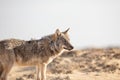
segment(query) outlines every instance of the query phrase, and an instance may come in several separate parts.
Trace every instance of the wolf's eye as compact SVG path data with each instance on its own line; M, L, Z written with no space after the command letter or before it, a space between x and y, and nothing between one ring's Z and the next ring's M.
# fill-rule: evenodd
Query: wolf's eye
M64 38L64 42L66 43L67 42Z

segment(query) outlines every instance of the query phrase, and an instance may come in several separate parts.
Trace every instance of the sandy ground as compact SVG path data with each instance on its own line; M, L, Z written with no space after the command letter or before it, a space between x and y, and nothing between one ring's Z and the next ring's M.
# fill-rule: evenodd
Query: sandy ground
M48 72L47 76L47 80L120 80L120 74L114 73L109 73L101 72L99 73L95 72L87 73L83 73L76 71L74 73L70 74L49 74ZM14 66L15 69L11 71L11 73L9 75L8 79L11 80L35 80L35 74L34 70L18 71L25 68L15 67Z
M53 62L48 65L47 74L47 80L120 80L120 48L111 48L101 49L97 49L91 48L93 49L87 49L71 51L72 52L66 52L62 55L54 60ZM35 80L36 76L35 67L28 67L14 66L9 74L8 79L11 80Z

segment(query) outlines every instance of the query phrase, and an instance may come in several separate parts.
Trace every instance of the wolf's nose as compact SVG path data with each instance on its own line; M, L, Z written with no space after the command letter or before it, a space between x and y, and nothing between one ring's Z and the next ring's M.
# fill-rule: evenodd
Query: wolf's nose
M72 46L71 48L73 49L75 47Z
M72 50L74 47L72 45L70 50Z

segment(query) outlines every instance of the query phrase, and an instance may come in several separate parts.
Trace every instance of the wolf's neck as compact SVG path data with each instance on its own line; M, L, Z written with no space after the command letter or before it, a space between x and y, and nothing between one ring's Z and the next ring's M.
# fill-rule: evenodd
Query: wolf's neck
M46 36L41 39L41 40L44 44L45 52L47 55L48 53L50 57L51 56L59 55L63 49L61 47L58 43L58 42L54 40L53 42L52 36L54 35L48 35L50 36Z
M51 42L49 45L49 47L51 55L58 55L60 52L61 54L62 48L56 44L56 42Z

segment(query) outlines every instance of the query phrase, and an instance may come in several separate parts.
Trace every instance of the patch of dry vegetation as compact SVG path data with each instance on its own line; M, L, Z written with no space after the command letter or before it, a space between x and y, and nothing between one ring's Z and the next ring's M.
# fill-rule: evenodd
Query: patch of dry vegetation
M55 59L50 65L50 69L51 71L49 72L54 73L64 73L66 74L71 73L75 70L77 70L81 72L109 72L107 73L112 72L112 73L116 72L120 72L120 61L119 63L120 57L120 51L118 47L118 49L116 48L117 49L113 48L107 48L105 49L90 49L78 51L73 51L66 53L68 52L64 53L61 57Z

